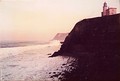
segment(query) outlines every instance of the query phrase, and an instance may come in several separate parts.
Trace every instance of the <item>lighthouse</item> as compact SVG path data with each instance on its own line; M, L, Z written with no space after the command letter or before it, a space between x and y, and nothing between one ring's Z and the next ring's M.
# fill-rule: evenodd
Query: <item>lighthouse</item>
M111 8L108 7L106 2L104 2L103 6L103 10L102 14L101 12L102 16L112 15L116 14L117 10L117 8L109 7Z
M107 8L107 4L108 3L104 2L103 7L103 14L101 15L107 15L107 10L108 6Z

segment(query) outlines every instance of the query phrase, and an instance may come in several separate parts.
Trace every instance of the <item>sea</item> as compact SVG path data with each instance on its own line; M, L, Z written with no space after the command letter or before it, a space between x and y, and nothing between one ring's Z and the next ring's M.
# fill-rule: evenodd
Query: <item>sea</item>
M31 42L0 42L0 81L60 81L58 80L64 77L62 75L65 73L63 72L70 71L69 68L70 68L69 65L74 59L71 57L67 57L59 56L50 58L49 56L50 56L55 52L59 50L61 46L61 44L60 42L55 40L56 41L52 41L45 43L29 41Z
M39 45L37 44L41 45L44 44L48 44L48 42L44 42L32 41L1 41L0 44L0 48L5 48L18 47L28 46L33 45Z

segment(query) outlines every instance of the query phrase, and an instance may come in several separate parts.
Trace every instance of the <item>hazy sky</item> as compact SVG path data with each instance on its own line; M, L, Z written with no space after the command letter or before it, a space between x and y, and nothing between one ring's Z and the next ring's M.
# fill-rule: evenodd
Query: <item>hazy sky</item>
M27 41L27 40L34 41L38 40L41 41L49 40L53 38L56 33L65 32L70 32L73 27L74 27L75 23L85 18L92 17L100 16L101 14L103 3L105 1L108 3L108 6L118 8L117 11L120 12L120 0L4 0L0 0L0 41L8 40L12 40Z

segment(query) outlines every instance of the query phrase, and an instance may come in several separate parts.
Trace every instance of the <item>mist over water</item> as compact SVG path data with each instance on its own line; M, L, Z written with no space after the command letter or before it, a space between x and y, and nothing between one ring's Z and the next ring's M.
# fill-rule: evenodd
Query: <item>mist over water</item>
M35 41L4 41L0 42L0 48L6 48L19 47L27 46L34 45L40 45L47 44L49 42L45 42Z

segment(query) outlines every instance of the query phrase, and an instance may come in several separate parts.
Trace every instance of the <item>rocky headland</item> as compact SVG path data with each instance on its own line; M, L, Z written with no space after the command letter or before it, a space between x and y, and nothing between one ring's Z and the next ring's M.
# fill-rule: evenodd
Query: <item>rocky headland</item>
M61 56L68 56L76 58L77 62L77 66L76 69L75 69L70 72L66 72L65 76L64 74L64 79L61 80L64 81L120 81L120 14L115 14L117 15L113 15L100 17L85 19L77 23L76 24L73 29L68 35L65 40L59 51L54 53L52 56L52 57L60 55Z
M51 40L57 40L61 42L62 43L63 43L65 39L68 35L68 33L57 33L53 39Z

